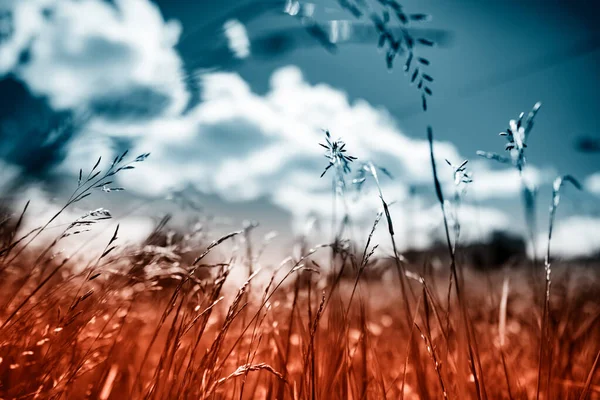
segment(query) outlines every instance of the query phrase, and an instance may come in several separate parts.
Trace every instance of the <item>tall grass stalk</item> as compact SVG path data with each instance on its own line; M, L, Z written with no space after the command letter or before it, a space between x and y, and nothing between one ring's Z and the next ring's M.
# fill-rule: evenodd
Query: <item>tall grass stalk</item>
M534 274L537 266L536 236L537 232L536 211L536 203L537 189L529 184L526 179L524 173L527 162L525 151L528 145L529 137L531 131L534 125L534 120L541 106L541 102L537 102L525 118L525 112L521 112L518 119L509 121L509 127L504 131L499 134L507 139L505 150L509 153L508 157L493 152L477 151L477 155L505 164L511 164L518 172L522 190L523 207L524 211L527 235L532 253L532 263Z
M547 246L545 256L545 282L543 307L541 323L541 332L539 354L536 399L539 399L542 392L542 372L545 358L548 358L545 363L548 367L545 391L547 397L550 392L550 386L552 363L550 347L552 343L550 323L549 319L550 309L551 271L551 244L555 218L558 207L560 203L560 191L564 184L568 182L581 191L581 185L575 178L570 175L566 175L561 177L557 177L553 184L552 198L549 210L549 220L547 242Z
M444 224L445 235L451 262L450 267L454 280L455 286L455 290L460 308L460 312L467 342L470 366L476 388L477 398L482 399L484 395L482 389L481 375L476 366L475 357L473 349L471 330L465 300L463 296L457 271L455 249L452 243L444 198L440 182L438 176L434 154L433 141L433 129L428 125L427 132L430 149L430 156L436 195L441 208Z

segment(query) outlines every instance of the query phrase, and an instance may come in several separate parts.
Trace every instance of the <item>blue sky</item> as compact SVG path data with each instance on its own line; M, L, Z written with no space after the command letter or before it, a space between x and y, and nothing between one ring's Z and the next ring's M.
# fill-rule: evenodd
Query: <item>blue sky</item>
M34 190L41 203L59 202L81 167L90 166L100 154L108 160L125 148L153 154L144 165L121 180L128 193L100 194L100 201L123 211L150 198L157 205L137 211L137 221L173 208L172 202L155 200L193 192L206 213L229 217L232 226L247 218L261 220L265 230L276 229L286 237L302 232L311 216L327 227L331 214L330 180L318 178L326 163L318 144L325 128L346 141L350 152L363 160L372 160L389 169L396 179L384 180L383 191L394 204L396 225L412 227L398 237L403 246L427 246L441 223L432 193L425 129L430 124L435 129L439 161L469 159L474 178L461 213L465 240L483 239L494 229L521 230L519 187L515 172L475 157L477 149L502 152L505 141L496 134L508 127L508 121L542 101L528 148L528 179L540 189L540 221L547 208L552 181L557 174L572 173L585 184L584 192L567 191L559 217L557 250L567 255L586 254L600 247L600 153L577 151L576 142L582 135L598 141L600 35L595 19L594 1L403 1L406 11L432 14L432 21L417 25L443 37L439 47L417 50L432 62L427 71L435 80L428 113L420 112L420 96L399 67L387 71L383 53L371 42L340 44L333 55L306 33L302 22L288 13L294 2L207 2L131 0L21 0L0 2L0 84L3 89L0 133L4 188L27 182L26 197ZM334 0L301 3L318 23L341 26L355 19ZM353 195L350 206L358 227L368 229L379 207L373 187L358 197ZM451 180L452 171L440 165L445 180Z

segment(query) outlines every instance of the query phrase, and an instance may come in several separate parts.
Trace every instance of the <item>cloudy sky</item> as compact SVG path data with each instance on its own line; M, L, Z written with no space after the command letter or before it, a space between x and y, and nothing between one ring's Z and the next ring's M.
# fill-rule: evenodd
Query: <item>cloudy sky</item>
M364 161L370 160L388 169L395 179L382 178L383 191L391 206L402 247L429 245L442 223L433 192L425 126L433 125L440 171L449 195L452 191L452 171L442 160L458 163L467 158L473 178L460 213L465 240L485 239L494 230L523 231L518 174L505 166L476 158L476 150L503 152L505 141L497 135L522 111L528 111L538 100L543 103L529 142L527 180L539 187L540 223L543 228L553 178L570 172L584 184L584 192L566 191L558 216L556 252L567 256L589 254L600 248L600 155L598 147L600 34L595 19L594 1L435 0L402 2L408 13L431 13L431 21L412 25L416 33L440 42L435 48L419 47L417 53L431 62L426 71L434 78L428 113L421 112L420 95L399 64L389 72L368 18L357 19L336 0L297 3L286 0L197 2L178 0L0 0L0 180L5 196L18 203L31 196L51 208L74 188L80 168L89 169L100 155L107 161L128 148L134 155L151 151L151 157L117 182L127 192L98 194L88 207L106 206L132 219L132 231L148 229L152 224L139 222L172 209L176 200L185 195L187 208L178 211L189 216L200 208L237 226L246 218L260 221L265 231L278 230L286 241L302 232L311 217L319 220L323 235L329 235L332 212L331 179L319 177L327 162L319 145L326 129L346 142L349 153ZM380 206L374 187L368 184L362 194L348 193L348 205L359 233L365 235ZM306 29L316 22L337 45L327 47ZM382 13L376 2L367 5Z

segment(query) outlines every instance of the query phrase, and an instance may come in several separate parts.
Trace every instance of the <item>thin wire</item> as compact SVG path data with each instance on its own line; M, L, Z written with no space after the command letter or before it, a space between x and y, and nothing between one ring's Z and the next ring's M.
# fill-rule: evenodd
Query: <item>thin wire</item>
M574 42L571 46L554 51L512 68L477 79L462 88L455 91L455 96L438 97L438 102L442 99L447 101L451 99L462 98L468 98L486 91L551 68L585 55L592 53L600 47L600 36L591 36ZM421 114L421 106L411 103L391 111L399 118L405 118Z

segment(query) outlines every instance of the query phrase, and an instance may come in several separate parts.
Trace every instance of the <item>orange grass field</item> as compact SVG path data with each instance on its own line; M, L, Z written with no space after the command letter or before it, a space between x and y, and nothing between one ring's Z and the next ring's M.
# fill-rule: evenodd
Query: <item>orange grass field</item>
M600 399L600 376L597 371L600 342L600 281L598 265L561 265L554 268L546 339L540 340L544 274L542 265L536 273L529 266L485 272L459 267L460 301L454 289L448 305L449 270L444 262L421 266L351 251L347 243L296 249L302 255L275 268L259 268L248 228L193 250L183 237L156 230L141 247L116 250L88 264L43 253L43 249L2 252L0 332L0 399L393 399L533 399ZM242 285L229 284L233 276L252 276ZM229 243L238 243L237 251Z

